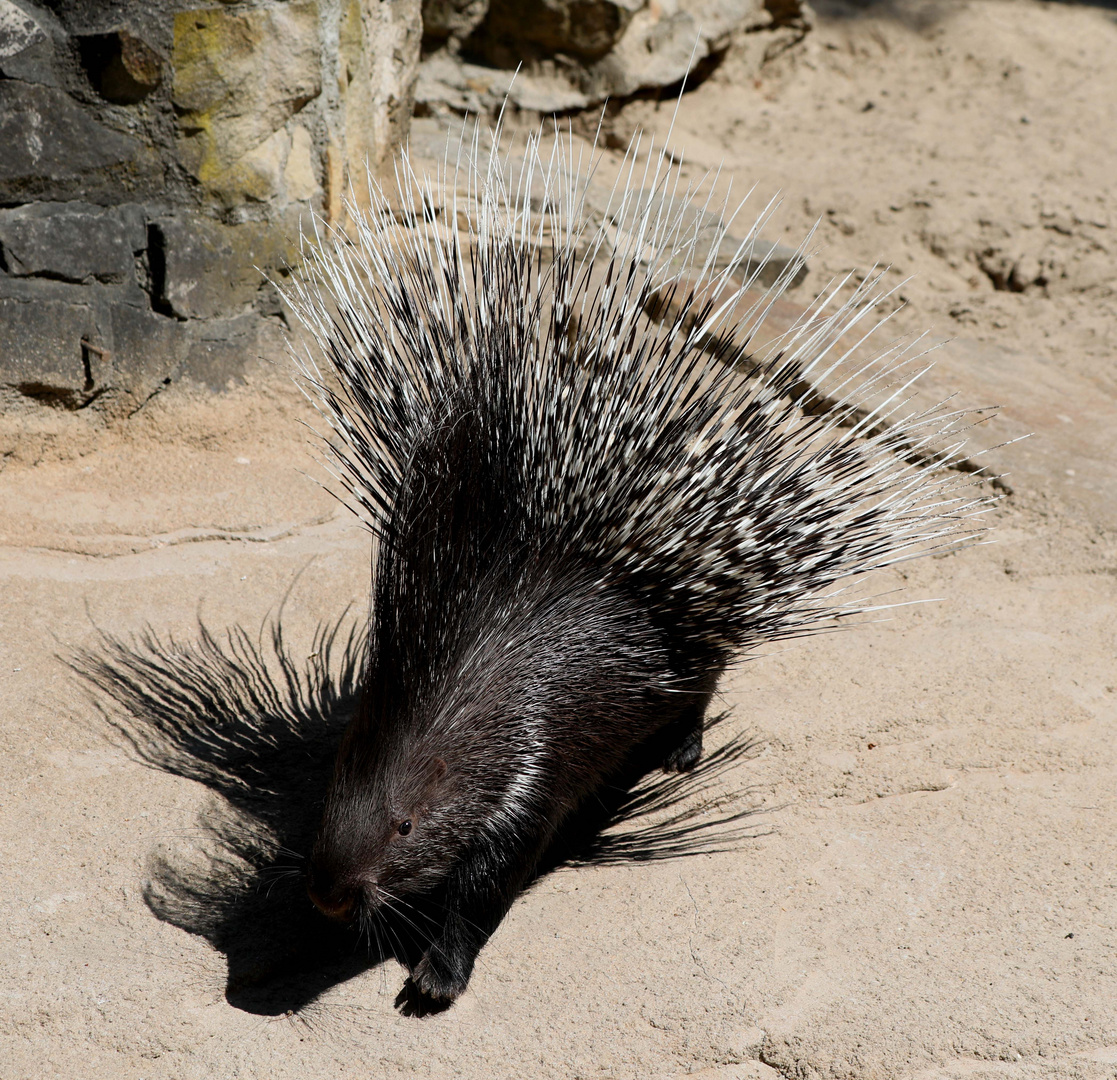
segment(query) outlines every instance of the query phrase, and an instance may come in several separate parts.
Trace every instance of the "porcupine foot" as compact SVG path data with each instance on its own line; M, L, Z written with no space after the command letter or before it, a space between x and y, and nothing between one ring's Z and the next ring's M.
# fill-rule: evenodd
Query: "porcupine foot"
M665 758L662 765L664 771L681 773L693 769L700 759L703 745L703 724L700 717L698 722L688 731L681 741Z
M663 771L680 773L689 771L697 765L702 753L706 713L722 671L715 670L707 673L691 684L690 692L694 695L684 709L682 714L672 722L669 738L673 747L664 758L662 765Z
M442 927L419 962L411 970L411 983L421 994L442 1006L450 1005L466 990L479 953L523 887L550 835L549 831L535 834L526 828L520 835L521 848L514 844L503 846L481 838L455 869L448 884L444 899L446 914Z
M420 993L440 1004L447 1005L456 1000L467 987L479 952L488 937L475 918L464 917L451 900L449 911L442 927L421 958L410 971L412 984ZM498 908L507 907L494 897L490 901ZM482 872L490 868L481 866Z
M460 958L445 955L436 942L424 956L411 973L411 982L420 993L438 1002L449 1003L457 999L467 987L474 963L475 957L470 957L466 963L462 963Z

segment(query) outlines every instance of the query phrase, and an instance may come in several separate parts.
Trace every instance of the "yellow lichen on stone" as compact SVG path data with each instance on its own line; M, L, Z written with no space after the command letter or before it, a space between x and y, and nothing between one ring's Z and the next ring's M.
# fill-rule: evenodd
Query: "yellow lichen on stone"
M283 129L290 117L321 92L321 49L318 33L318 6L314 1L246 12L206 9L181 12L175 16L172 56L173 79L172 98L178 117L181 160L186 168L224 202L233 203L243 198L266 201L281 194L283 173L290 141Z

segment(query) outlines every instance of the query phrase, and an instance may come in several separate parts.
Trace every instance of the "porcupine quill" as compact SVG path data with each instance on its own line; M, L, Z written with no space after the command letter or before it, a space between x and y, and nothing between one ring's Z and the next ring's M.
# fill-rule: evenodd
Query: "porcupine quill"
M754 256L769 205L726 266L714 259L732 219L721 205L717 238L700 258L698 210L711 209L662 151L641 156L636 136L603 214L593 215L587 199L594 167L569 134L530 136L520 159L502 152L499 124L486 155L477 127L435 177L419 175L403 153L394 200L373 183L369 209L349 208L349 237L327 228L306 251L307 272L289 296L329 372L303 354L301 368L334 432L326 443L334 472L375 539L370 655L359 706L340 747L309 869L309 894L322 911L392 943L421 996L448 1003L464 991L479 951L537 869L560 828L641 759L681 773L699 761L706 710L724 669L763 643L810 634L874 606L846 595L849 578L970 539L990 499L948 466L963 461L958 414L939 408L908 414L909 388L922 366L910 343L892 344L867 364L850 358L879 321L883 275L834 283L789 331L753 352L766 312L802 267L794 262L756 299L764 261ZM803 386L839 387L806 409ZM670 312L659 325L645 316L650 309Z

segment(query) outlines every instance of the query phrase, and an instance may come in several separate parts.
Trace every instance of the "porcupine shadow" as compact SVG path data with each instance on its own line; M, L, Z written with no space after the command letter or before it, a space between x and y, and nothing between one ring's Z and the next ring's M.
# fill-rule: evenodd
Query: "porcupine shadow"
M361 623L348 614L319 626L308 655L286 641L278 616L266 621L255 636L236 625L217 635L200 622L196 639L186 643L149 629L126 640L101 632L97 647L75 651L68 664L90 690L109 738L146 766L204 784L215 796L190 835L172 845L162 844L149 856L144 898L154 916L208 941L227 961L226 1000L236 1008L264 1016L298 1012L330 988L392 958L403 961L422 952L422 912L372 941L323 917L306 897L304 863L313 843L337 745L357 702L367 646ZM738 795L708 795L725 772L758 749L758 741L748 733L730 736L689 772L669 774L658 769L667 748L647 745L622 776L563 828L539 867L537 878L564 866L632 863L727 850L760 832ZM405 1014L420 1015L441 1009L413 992L408 981L395 1003ZM707 733L725 718L724 712L706 720Z

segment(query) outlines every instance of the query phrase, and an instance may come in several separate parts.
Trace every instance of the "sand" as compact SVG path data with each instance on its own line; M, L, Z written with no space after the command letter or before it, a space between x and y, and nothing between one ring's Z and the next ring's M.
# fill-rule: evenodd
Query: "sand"
M0 851L0 1077L437 1077L998 1078L1117 1077L1117 362L1117 143L1117 24L1110 9L1017 1L824 8L805 48L744 83L730 55L720 73L684 98L670 142L696 169L725 160L725 177L784 199L772 236L796 241L821 217L810 277L788 300L806 304L831 275L888 263L905 301L894 322L947 340L933 384L956 387L962 404L1003 404L1002 416L977 436L987 446L1030 429L1035 436L989 454L1014 491L992 515L993 543L879 574L871 587L921 602L859 630L776 647L744 664L723 687L729 732L755 734L758 752L717 783L759 807L752 836L729 852L658 863L561 869L520 898L483 954L467 994L448 1012L418 1020L393 1007L404 972L332 961L314 975L274 976L285 946L246 918L237 926L261 956L218 947L154 913L167 866L210 872L218 786L148 765L120 739L68 663L77 647L105 656L101 631L124 637L148 625L185 643L197 640L199 618L220 636L228 626L255 632L278 608L291 654L304 663L317 625L367 605L369 538L322 487L299 422L310 414L280 368L263 365L220 397L172 387L125 423L44 411L12 411L0 421ZM620 118L667 132L670 105L638 102Z

